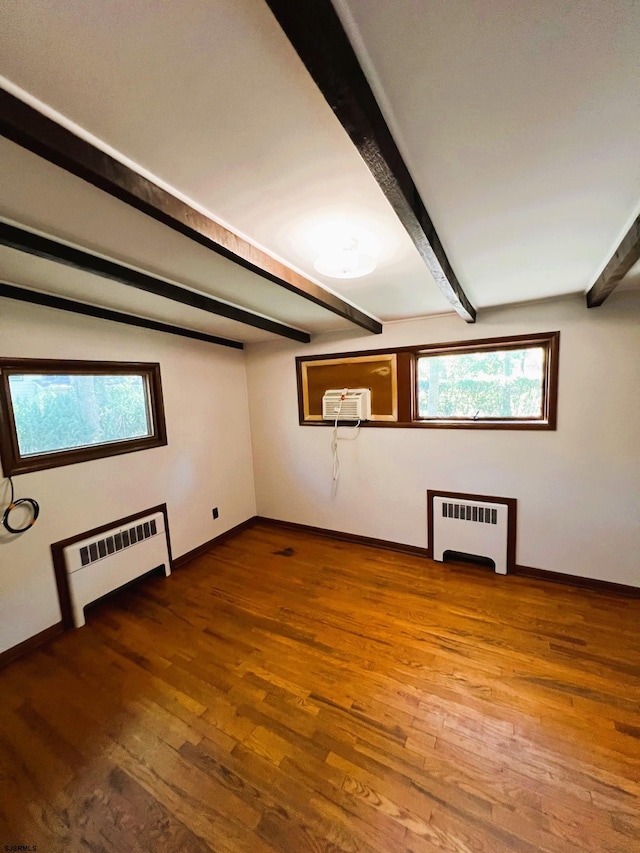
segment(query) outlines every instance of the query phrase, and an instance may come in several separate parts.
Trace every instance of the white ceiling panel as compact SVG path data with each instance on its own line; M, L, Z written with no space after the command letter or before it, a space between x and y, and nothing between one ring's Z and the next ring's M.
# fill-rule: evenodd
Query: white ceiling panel
M216 218L373 315L390 319L451 310L402 226L267 7L261 0L183 0L179 4L150 0L113 0L89 4L76 0L37 0L0 6L1 55L0 71L5 77L211 213ZM363 283L325 278L315 271L314 230L336 220L364 232L378 259L378 268Z
M478 307L584 291L592 285L638 211L640 203L640 64L639 59L640 3L623 0L538 0L530 3L499 0L333 0L468 297Z
M387 320L451 311L380 190L263 0L101 0L6 0L0 6L0 70L4 86L83 134L239 233L369 313ZM640 67L637 50L640 4L631 0L539 0L533 3L479 0L333 0L466 294L477 308L585 292L596 279L640 207ZM347 328L347 322L249 273L8 142L0 146L2 216L313 332ZM316 231L336 222L361 234L378 261L376 271L360 279L332 280L314 271Z
M24 253L0 245L0 281L95 306L106 308L237 341L252 342L277 339L277 335L161 297L55 262Z
M87 183L5 139L0 139L0 160L3 172L0 200L0 217L156 275L295 326L316 332L349 327L349 322L220 256Z

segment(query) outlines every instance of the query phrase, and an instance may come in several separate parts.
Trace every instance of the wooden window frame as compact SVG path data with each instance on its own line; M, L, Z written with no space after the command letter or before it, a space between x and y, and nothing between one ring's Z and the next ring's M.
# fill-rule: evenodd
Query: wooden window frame
M321 364L331 366L342 364L349 365L362 365L373 362L373 363L384 362L388 363L390 372L390 388L392 399L391 412L386 414L372 413L371 422L398 422L397 356L395 352L388 352L380 351L372 354L365 354L355 353L348 356L332 357L321 357L308 359L301 357L297 359L297 366L299 397L299 402L301 409L301 423L319 422L324 423L323 414L311 414L310 409L309 395L308 364Z
M4 475L11 476L113 456L166 445L167 439L160 370L160 365L156 363L106 362L100 361L0 358L0 458ZM83 447L24 456L20 455L8 377L13 374L90 375L96 376L139 375L145 378L147 394L148 413L152 423L152 434L144 437Z
M296 361L298 384L299 424L307 426L333 426L332 422L306 418L304 391L302 380L304 364L321 360L352 361L357 358L387 354L395 354L397 359L397 394L396 409L399 415L396 421L369 421L361 424L362 428L470 429L557 430L557 409L560 331L510 336L431 344L417 346L298 357ZM427 420L418 418L417 362L421 356L481 352L524 348L528 346L543 347L545 355L544 363L542 412L540 418L522 419L447 419Z

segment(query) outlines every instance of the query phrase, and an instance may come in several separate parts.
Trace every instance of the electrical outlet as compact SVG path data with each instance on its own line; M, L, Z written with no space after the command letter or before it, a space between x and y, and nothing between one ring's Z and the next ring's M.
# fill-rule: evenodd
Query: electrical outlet
M214 507L212 511L213 519L218 519L219 515L219 511L217 507Z

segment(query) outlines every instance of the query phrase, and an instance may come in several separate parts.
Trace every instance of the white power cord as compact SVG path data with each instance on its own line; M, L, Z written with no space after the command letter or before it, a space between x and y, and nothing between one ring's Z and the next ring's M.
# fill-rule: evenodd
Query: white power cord
M338 424L343 403L346 397L348 390L346 387L341 394L339 406L335 410L336 415L332 435L332 441L331 445L333 462L332 467L332 478L334 485L334 491L339 479L340 465L338 451L338 441L343 440L354 440L358 437L360 426L360 421L359 419L351 431L356 433L350 437L344 436L338 436Z

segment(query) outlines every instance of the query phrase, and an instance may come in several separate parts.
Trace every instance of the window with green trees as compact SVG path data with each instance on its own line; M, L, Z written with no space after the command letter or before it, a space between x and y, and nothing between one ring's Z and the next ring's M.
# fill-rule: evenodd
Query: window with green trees
M542 416L544 365L544 351L542 346L509 350L495 350L419 357L417 362L418 396L418 418L423 419L507 420L537 419Z
M556 331L515 336L401 347L391 349L297 357L299 424L323 426L329 423L311 412L309 384L303 380L313 365L330 365L331 377L326 379L331 388L355 387L370 388L372 419L361 425L367 428L415 427L420 428L509 429L555 430L557 422L558 369L560 332ZM376 367L376 382L369 376L370 363L378 364L384 355L393 356L386 365ZM324 390L315 381L313 404L318 408ZM382 416L381 400L392 414Z
M0 445L4 473L10 474L67 464L166 444L159 365L91 362L55 362L39 360L1 360L0 415L2 419Z
M508 427L521 425L555 428L556 412L558 346L558 332L525 337L496 339L436 346L417 351L415 357L415 420L426 425L472 426L476 425Z

